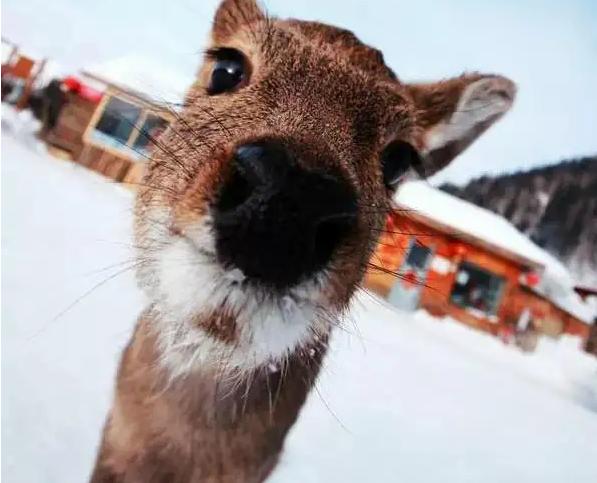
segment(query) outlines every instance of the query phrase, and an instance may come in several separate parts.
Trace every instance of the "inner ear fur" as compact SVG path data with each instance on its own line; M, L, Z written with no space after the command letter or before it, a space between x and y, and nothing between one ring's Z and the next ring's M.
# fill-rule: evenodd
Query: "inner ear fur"
M233 35L241 28L245 28L256 22L265 19L265 15L255 0L223 0L216 12L213 23L212 32L212 38L217 43L224 42Z
M516 85L510 80L500 75L467 74L452 79L426 84L412 84L408 86L417 110L417 122L422 132L423 160L425 176L431 176L446 166L476 139L511 108L516 94Z

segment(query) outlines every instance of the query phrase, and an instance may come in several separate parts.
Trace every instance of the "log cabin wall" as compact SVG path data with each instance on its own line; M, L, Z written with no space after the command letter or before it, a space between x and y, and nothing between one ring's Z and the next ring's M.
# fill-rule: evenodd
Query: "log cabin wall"
M528 268L484 247L457 238L448 232L420 219L415 219L407 213L398 213L389 218L365 277L365 286L387 299L396 283L408 287L420 284L419 306L435 316L449 316L472 327L497 335L507 329L514 331L524 311L528 309L532 322L531 328L541 334L553 337L566 333L579 336L585 344L591 335L591 326L558 307L552 302L521 283L521 275ZM461 263L471 264L503 280L496 310L492 315L460 306L450 299ZM412 243L431 250L431 259L424 280L413 280L402 269Z
M435 316L450 316L468 325L493 334L498 334L509 314L509 304L517 285L522 269L519 265L473 244L462 241L449 234L404 214L398 213L389 219L386 229L382 235L376 252L371 260L375 266L371 266L366 274L365 285L386 299L395 283L407 285L415 283L422 283L419 305ZM462 262L466 262L503 279L501 290L494 315L485 314L459 306L452 302L451 297L459 267ZM429 248L431 252L431 259L425 280L412 281L400 271L412 243Z
M50 144L66 151L71 155L73 159L77 159L81 152L84 146L83 136L92 118L98 104L69 91L66 95L66 103L60 113L55 127L46 133L45 132L44 140Z
M167 108L154 104L140 96L113 86L108 86L100 101L88 99L72 92L66 94L66 102L58 117L56 125L53 129L42 133L43 140L67 153L73 161L97 172L117 182L121 182L133 187L139 184L144 173L146 161L149 155L137 155L132 147L134 142L140 135L140 128L146 120L158 118L167 123L172 122L173 115ZM93 132L105 111L110 100L115 98L138 108L141 116L137 119L125 146L112 145L94 137Z
M565 319L552 303L524 286L520 286L513 294L508 309L506 322L510 325L515 326L521 313L526 309L530 311L533 327L540 333L552 337L556 337L562 334L564 330Z
M137 162L133 163L127 171L123 179L122 178L122 183L126 184L130 188L135 189L141 182L143 178L145 171L146 164Z
M541 334L554 338L563 334L567 334L579 337L582 341L582 345L586 346L590 336L591 330L591 325L579 319L556 305L552 302L536 292L524 286L520 286L513 296L511 307L511 312L514 316L521 313L524 308L528 308L531 312L534 329Z
M76 161L80 164L109 178L118 182L123 182L129 170L134 163L124 155L115 152L109 151L89 143L85 143Z
M589 329L589 335L586 344L586 351L591 354L597 356L597 318L593 323L593 324Z
M565 317L564 333L579 337L581 339L583 347L588 350L588 343L592 334L592 327L589 325L567 313L564 313Z
M172 115L167 109L159 107L136 95L119 89L111 85L106 91L104 96L87 123L82 134L82 147L76 161L81 164L116 181L121 182L133 187L139 184L144 172L147 156L137 156L131 147L135 139L141 135L140 127L149 116L155 116L167 122L172 122ZM116 98L139 108L141 113L139 118L136 122L127 141L127 147L122 145L122 149L100 142L94 138L93 132L105 111L110 100Z

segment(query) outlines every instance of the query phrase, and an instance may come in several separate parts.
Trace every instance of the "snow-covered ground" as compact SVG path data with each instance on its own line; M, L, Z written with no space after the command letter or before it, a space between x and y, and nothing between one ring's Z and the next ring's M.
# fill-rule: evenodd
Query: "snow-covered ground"
M349 324L336 334L322 377L290 435L280 465L271 480L275 482L485 482L597 482L597 360L577 351L574 339L542 342L537 353L528 356L449 320L439 322L422 313L398 313L370 295L359 295ZM136 289L130 265L130 226L132 194L73 164L49 157L31 141L27 128L18 129L19 120L11 119L2 134L2 479L7 483L84 482L90 470L103 419L109 404L117 358L144 300ZM77 303L72 303L108 278Z

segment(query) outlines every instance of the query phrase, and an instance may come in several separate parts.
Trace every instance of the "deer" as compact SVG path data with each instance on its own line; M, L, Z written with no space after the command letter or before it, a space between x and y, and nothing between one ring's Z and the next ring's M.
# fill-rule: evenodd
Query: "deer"
M134 223L138 284L149 300L119 361L113 402L105 423L91 483L263 482L272 474L282 454L284 441L316 381L335 328L341 323L358 289L399 185L410 176L428 177L440 171L512 107L517 86L505 76L472 72L435 82L404 83L385 63L381 52L361 42L351 31L316 22L271 17L253 0L224 0L217 8L204 60L171 125L156 141L143 181L137 189Z

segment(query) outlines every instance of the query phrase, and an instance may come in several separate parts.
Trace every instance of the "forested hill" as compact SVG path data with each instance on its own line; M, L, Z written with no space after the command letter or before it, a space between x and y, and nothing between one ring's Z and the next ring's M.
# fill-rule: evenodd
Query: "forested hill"
M593 156L563 161L531 170L496 176L484 176L473 180L463 186L448 184L440 186L442 190L497 213L508 219L520 230L541 246L559 258L574 270L586 273L590 271L597 272L597 156Z

